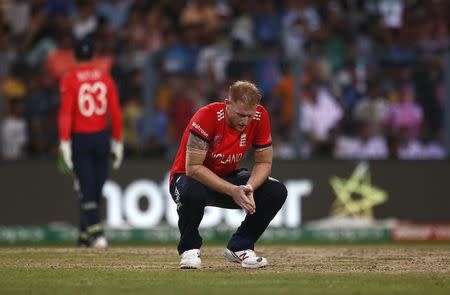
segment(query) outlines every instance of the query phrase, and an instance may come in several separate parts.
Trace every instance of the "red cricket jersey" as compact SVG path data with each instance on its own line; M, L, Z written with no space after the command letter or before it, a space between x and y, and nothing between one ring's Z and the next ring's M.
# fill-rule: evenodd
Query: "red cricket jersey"
M113 80L109 74L90 64L84 64L78 66L63 77L60 82L60 96L61 98L59 116L59 136L61 140L70 140L72 132L83 133L90 133L102 131L107 127L107 112L111 114L112 132L113 139L121 140L122 136L122 120L118 96L117 89Z
M263 106L258 105L255 115L242 132L232 128L226 123L226 119L225 102L212 103L203 107L194 114L184 132L170 175L170 181L172 181L173 175L177 173L185 173L185 167L187 142L190 132L203 139L209 143L209 150L203 164L219 176L224 176L232 172L238 168L241 160L251 145L255 148L270 146L272 142L269 117L267 112Z

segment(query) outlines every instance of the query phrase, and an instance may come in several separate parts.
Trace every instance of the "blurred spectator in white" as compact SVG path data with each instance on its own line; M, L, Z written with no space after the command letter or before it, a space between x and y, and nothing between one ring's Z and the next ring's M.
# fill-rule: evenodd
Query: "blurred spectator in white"
M314 81L312 84L302 87L303 95L306 96L302 103L300 111L300 129L304 134L309 146L306 151L302 151L302 153L306 152L306 156L329 156L332 154L334 135L333 133L339 122L343 116L343 111L341 107L336 101L332 94L323 86L318 86Z
M30 23L31 12L31 8L32 4L31 1L25 0L8 0L0 2L2 15L5 21L9 26L13 36L21 36L24 34Z
M252 1L239 1L237 4L236 10L237 16L232 20L231 37L234 40L238 40L243 46L248 48L253 47L255 43L254 32L254 27L251 15L252 11L253 11L254 5Z
M101 0L96 7L96 11L97 15L105 19L107 25L111 30L117 31L122 28L125 24L127 20L130 7L133 4L134 0Z
M74 38L80 40L95 32L98 26L98 21L97 17L95 13L95 4L88 0L79 0L77 7L78 8L77 13L73 21L73 27L72 27Z
M28 141L27 128L26 120L23 116L23 101L20 99L13 99L9 101L9 110L3 121L1 125L1 136L2 148L1 150L3 159L10 160L14 160L21 159L25 157L25 146Z
M221 84L226 82L226 67L232 57L232 52L231 43L228 30L224 28L219 29L213 34L215 39L213 43L209 46L205 47L200 51L197 62L197 70L200 75L206 80L204 81L209 81L213 84Z
M315 7L310 4L308 0L287 0L286 5L285 12L282 19L282 39L284 51L288 57L300 56L304 54L303 49L304 43L308 41L311 32L316 32L320 27L320 17Z
M387 99L383 94L380 86L378 82L372 81L369 83L367 95L359 101L357 103L353 111L353 116L356 121L361 121L370 124L374 134L381 135L383 134L384 118L386 112L387 106Z
M386 140L383 136L375 134L372 126L369 122L363 121L358 121L358 136L354 137L346 136L340 136L337 138L334 152L334 156L339 159L384 159L388 158L389 154L388 146Z
M378 0L378 8L380 13L383 18L383 22L386 27L394 29L398 29L402 26L403 22L404 5L403 0Z

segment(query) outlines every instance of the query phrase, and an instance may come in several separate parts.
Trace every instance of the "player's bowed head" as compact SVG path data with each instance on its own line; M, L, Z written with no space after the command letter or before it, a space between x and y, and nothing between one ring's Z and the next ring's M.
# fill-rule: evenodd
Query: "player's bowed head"
M255 114L256 110L261 98L261 94L259 90L253 83L246 81L236 81L230 86L229 91L229 95L227 99L225 99L227 117L227 122L229 126L239 131L243 131L247 125L251 120Z

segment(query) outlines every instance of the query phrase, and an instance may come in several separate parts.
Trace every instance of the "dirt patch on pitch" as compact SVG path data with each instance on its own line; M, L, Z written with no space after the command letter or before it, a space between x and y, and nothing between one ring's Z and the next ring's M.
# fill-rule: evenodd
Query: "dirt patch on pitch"
M258 271L277 272L321 272L388 273L417 272L450 272L450 247L405 246L399 247L382 246L378 247L350 246L339 246L335 247L327 246L263 246L257 248L257 253L267 258L270 266ZM3 248L0 252L0 267L27 268L85 268L131 270L137 271L154 269L169 270L178 268L178 255L174 247L113 247L106 250L101 250L66 248ZM241 268L239 264L226 262L222 257L223 247L203 247L202 252L203 270L214 271L249 271Z
M314 247L292 247L259 247L256 254L267 257L269 264L265 271L286 272L340 272L344 273L353 272L393 273L410 272L450 272L450 248L420 247L382 247L378 248L374 247L353 246L345 247L341 246L337 247L326 247L322 246ZM221 259L210 258L210 256L215 256L220 255L222 248L206 248L203 252L203 262L204 268L213 270L215 269L219 270L240 268L239 264L231 264Z

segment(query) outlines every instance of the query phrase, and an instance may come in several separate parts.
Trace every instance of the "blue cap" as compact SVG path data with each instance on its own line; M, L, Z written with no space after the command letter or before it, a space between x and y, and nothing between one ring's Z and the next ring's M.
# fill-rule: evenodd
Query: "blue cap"
M93 41L89 38L83 38L85 39L77 40L75 43L74 49L75 51L75 57L79 60L86 60L92 58L94 51L94 45Z

